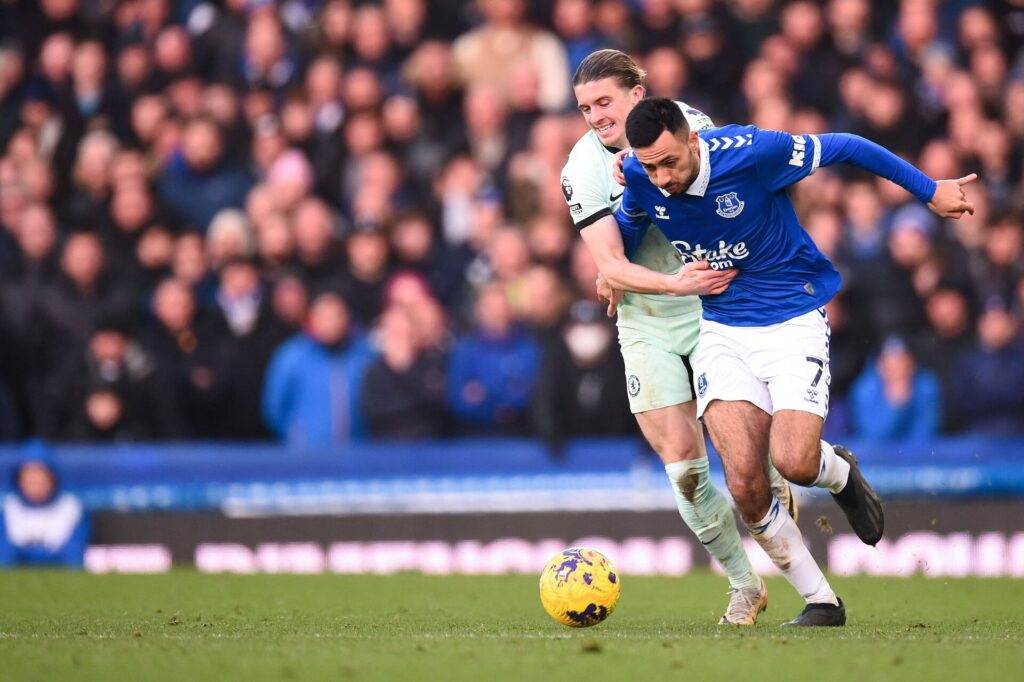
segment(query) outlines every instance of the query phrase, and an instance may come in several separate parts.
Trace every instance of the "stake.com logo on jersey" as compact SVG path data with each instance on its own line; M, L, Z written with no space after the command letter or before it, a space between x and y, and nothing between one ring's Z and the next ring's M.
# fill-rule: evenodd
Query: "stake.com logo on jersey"
M704 260L709 261L711 268L717 270L729 268L735 265L735 261L747 258L750 254L744 242L740 242L736 244L728 244L720 239L718 249L705 249L699 243L692 247L685 241L678 240L671 243L679 251L683 264Z

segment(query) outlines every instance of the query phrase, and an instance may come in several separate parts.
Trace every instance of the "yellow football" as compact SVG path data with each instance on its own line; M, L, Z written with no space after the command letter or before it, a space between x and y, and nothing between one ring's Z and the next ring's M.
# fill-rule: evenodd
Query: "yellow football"
M583 548L567 548L550 559L540 578L540 599L547 613L558 622L571 627L588 627L604 621L614 610L620 595L621 587L620 577L607 557L593 549Z

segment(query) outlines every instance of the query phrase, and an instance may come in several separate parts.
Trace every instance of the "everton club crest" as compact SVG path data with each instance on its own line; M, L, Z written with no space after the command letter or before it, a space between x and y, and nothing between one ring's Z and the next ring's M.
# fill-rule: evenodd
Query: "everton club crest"
M717 196L715 200L717 204L716 213L725 218L734 218L740 214L744 208L745 202L739 199L736 192L730 192L723 195Z

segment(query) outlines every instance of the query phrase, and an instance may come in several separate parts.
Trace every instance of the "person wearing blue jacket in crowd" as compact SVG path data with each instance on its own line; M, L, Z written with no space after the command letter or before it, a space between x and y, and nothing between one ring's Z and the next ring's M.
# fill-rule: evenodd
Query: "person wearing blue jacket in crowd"
M11 472L11 491L4 496L0 516L0 568L21 565L44 565L83 568L85 551L90 535L90 520L77 496L60 489L61 483L51 450L42 441L29 441Z
M933 372L920 366L902 338L894 336L886 340L877 359L868 364L852 386L849 401L855 433L860 438L877 441L921 441L936 437L940 428L942 399L939 379Z
M324 291L313 300L304 331L285 342L275 351L268 368L262 395L262 411L267 426L280 439L293 446L320 447L366 438L367 431L360 407L360 397L366 369L374 356L372 348L366 340L357 336L350 327L348 308L340 295Z
M448 403L462 433L482 433L512 435L524 433L527 429L530 401L537 383L540 360L539 344L527 333L513 324L507 294L503 285L494 282L480 290L475 307L476 327L457 342L450 356L448 371Z
M161 198L196 229L204 233L217 212L226 207L243 207L247 194L253 184L253 180L245 170L225 158L223 133L211 119L197 118L186 126L182 138L181 148L171 156L158 182L158 188Z

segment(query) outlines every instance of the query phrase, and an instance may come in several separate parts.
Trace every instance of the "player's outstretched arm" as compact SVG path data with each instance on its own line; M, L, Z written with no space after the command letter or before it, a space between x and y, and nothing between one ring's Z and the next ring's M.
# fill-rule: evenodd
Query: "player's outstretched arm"
M857 135L842 133L800 136L793 136L772 131L760 131L767 134L761 158L762 178L767 174L763 171L773 171L774 183L781 186L797 181L819 167L845 162L892 181L905 189L941 217L958 219L965 213L974 213L974 205L967 201L964 186L978 178L973 174L957 179L934 181L914 166L878 144Z

